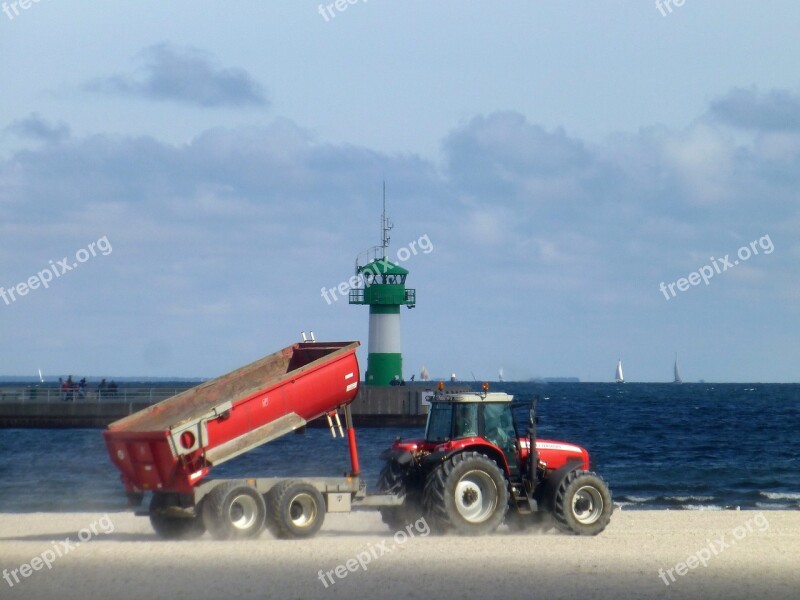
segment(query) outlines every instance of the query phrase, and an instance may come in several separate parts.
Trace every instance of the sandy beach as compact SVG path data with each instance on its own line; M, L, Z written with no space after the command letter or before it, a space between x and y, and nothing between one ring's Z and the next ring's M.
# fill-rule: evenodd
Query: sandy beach
M206 536L197 541L167 542L156 538L147 519L127 513L0 514L0 598L50 599L219 598L502 598L691 598L796 599L800 583L797 554L800 547L800 512L776 511L616 511L608 529L597 537L581 538L552 533L541 534L513 533L503 527L491 537L467 538L431 535L425 522L412 523L401 533L388 531L376 513L329 514L320 535L308 541L276 540L267 531L257 540L221 543Z

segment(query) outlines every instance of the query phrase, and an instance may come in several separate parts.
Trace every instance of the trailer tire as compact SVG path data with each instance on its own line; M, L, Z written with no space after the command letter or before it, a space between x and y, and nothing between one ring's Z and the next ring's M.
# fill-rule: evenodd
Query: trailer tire
M202 517L206 527L214 538L220 540L255 538L260 534L264 526L266 511L266 507L263 496L252 486L233 481L221 484L214 488L204 499L202 503Z
M399 530L416 521L422 516L421 495L419 487L409 480L411 476L407 469L393 460L389 460L381 471L376 489L378 494L391 494L403 498L403 504L397 506L383 507L379 509L383 522L393 530Z
M433 531L444 532L451 529L462 535L482 535L494 532L504 519L508 508L508 491L505 476L496 463L484 455L476 451L458 453L441 463L428 474L423 492L423 505Z
M150 523L159 537L172 540L188 539L196 539L203 535L206 529L202 520L199 515L193 516L177 516L168 512L171 508L180 507L178 494L157 492L152 495L149 512Z
M319 531L323 524L326 512L326 505L321 492L314 486L306 482L294 480L286 480L275 485L267 494L267 500L268 512L267 525L274 536L283 539L289 539L308 538L313 536Z
M603 531L610 521L613 507L610 491L601 477L590 471L573 470L563 479L556 492L553 505L553 511L554 523L561 532L579 535L596 535Z

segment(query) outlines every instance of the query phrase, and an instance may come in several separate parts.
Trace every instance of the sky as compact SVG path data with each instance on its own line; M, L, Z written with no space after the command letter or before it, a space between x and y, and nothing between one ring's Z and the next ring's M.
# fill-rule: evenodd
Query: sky
M351 278L358 254L381 242L380 218L383 181L392 222L390 257L410 271L407 285L417 290L417 308L401 312L405 377L426 366L431 375L495 380L501 367L508 381L555 375L610 382L619 357L629 381L670 381L676 352L685 381L797 382L800 311L800 50L800 4L786 0L764 3L736 0L569 2L486 2L361 0L336 3L171 1L105 2L0 2L0 336L0 374L215 377L290 344L312 329L319 340L360 340L362 371L366 368L368 310L322 293Z

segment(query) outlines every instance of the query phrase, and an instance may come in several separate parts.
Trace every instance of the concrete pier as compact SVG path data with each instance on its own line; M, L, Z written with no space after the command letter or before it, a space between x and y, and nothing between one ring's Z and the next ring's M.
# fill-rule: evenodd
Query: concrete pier
M56 387L0 387L0 428L103 428L113 422L192 387L187 385L183 387L120 388L115 396L98 397L97 391L88 392L86 397L65 401L61 391ZM391 387L371 387L362 385L352 407L354 424L358 426L403 426L416 427L424 425L427 414L427 406L424 402L424 397L433 386L416 385ZM319 424L327 426L323 418Z

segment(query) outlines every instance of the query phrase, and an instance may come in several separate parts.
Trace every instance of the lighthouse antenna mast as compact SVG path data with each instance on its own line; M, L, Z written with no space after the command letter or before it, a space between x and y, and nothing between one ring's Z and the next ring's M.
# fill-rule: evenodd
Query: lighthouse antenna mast
M355 261L355 274L359 276L359 268L362 264L367 264L372 261L377 260L385 261L390 243L390 237L389 233L395 225L387 215L386 210L386 185L384 180L383 185L383 207L380 226L381 234L381 244L372 247L358 254Z
M387 216L386 211L386 184L384 180L383 185L383 209L381 221L382 257L384 260L386 257L386 252L390 243L390 238L389 233L394 225Z

